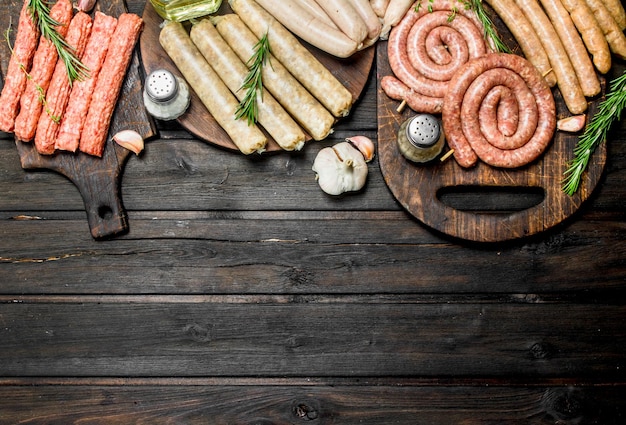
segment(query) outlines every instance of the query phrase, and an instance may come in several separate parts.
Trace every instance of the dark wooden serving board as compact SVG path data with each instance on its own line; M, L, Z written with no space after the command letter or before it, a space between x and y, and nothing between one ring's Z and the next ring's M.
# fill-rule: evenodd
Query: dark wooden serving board
M77 187L84 201L91 234L95 239L107 238L126 232L128 228L128 222L121 198L120 182L123 166L130 152L119 146L109 138L102 158L93 157L82 153L59 152L49 156L41 155L37 152L33 143L27 143L15 140L23 169L27 170L40 169L47 169L55 171L69 178ZM128 129L136 130L146 139L156 134L153 123L143 108L140 62L136 49L125 80L111 124L109 134L112 135L121 130ZM15 31L23 3L23 0L13 0L0 4L0 26L5 29L12 25ZM124 0L98 0L97 9L111 16L118 16L126 11ZM10 53L7 43L0 43L3 73L7 70ZM11 46L16 32L12 31Z
M400 102L388 98L380 86L380 81L383 76L392 74L387 57L387 42L377 45L377 65L378 139L379 161L384 180L394 196L403 207L416 218L431 228L457 238L480 242L497 242L521 238L542 232L562 222L574 214L589 197L600 180L606 161L606 148L603 143L594 153L579 191L572 197L561 191L563 175L571 158L579 135L557 132L548 150L534 163L518 169L498 169L479 162L475 168L465 169L459 166L453 158L426 165L416 165L404 158L397 148L397 132L400 124L416 113L407 107L400 113L396 112ZM486 205L495 192L510 193L510 197L527 196L529 192L541 193L542 198L539 203L523 209L507 209L500 211L496 208L462 210L445 201L445 195L456 192L475 197L474 206L483 200ZM569 116L559 91L554 89L558 118ZM595 99L589 103L588 117L597 111L599 99ZM494 21L503 34L508 33L495 16Z
M333 74L337 79L343 83L352 94L354 100L358 99L368 79L370 71L374 61L375 51L373 47L364 50L346 59L338 59L304 43L309 49ZM156 12L150 2L146 2L143 17L146 24L140 40L142 60L146 75L157 69L164 68L181 77L180 73L159 43L160 24L164 21ZM197 137L207 142L230 150L237 151L236 147L228 135L219 125L204 106L192 89L190 106L187 112L177 119L180 124ZM282 150L275 141L266 133L268 139L267 152ZM233 13L225 0L217 13L222 14Z

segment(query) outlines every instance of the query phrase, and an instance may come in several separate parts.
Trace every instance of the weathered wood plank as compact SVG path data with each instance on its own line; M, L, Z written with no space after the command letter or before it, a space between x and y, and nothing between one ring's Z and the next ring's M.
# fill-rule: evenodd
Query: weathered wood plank
M200 299L195 302L165 302L158 296L155 301L93 302L6 302L0 305L0 377L66 376L185 377L213 376L220 377L386 377L457 378L470 377L510 379L520 375L526 379L571 378L596 382L626 382L626 330L618 317L624 317L626 309L624 305L449 303L317 303L312 300L293 300L287 303L215 303Z
M623 402L626 392L625 387L483 387L479 386L457 387L384 386L374 387L350 386L209 386L187 386L183 385L161 386L135 386L129 381L130 386L111 385L45 386L0 386L0 425L13 425L17 423L40 424L55 424L104 423L108 424L153 423L272 425L286 425L305 423L387 425L391 423L402 425L427 424L431 425L478 424L544 425L548 423L622 425L626 412Z
M129 218L133 227L129 235L110 242L96 242L91 239L80 216L70 220L3 220L0 230L0 294L37 294L158 293L171 294L206 293L315 293L319 294L372 293L420 294L488 293L573 294L577 290L598 293L619 289L626 278L626 227L623 222L576 222L564 230L538 240L517 245L469 248L436 237L417 223L407 220L403 213L347 214L337 217L332 213L307 216L297 212L284 212L281 219L273 219L271 213L255 218L213 215L163 215L146 213L141 219Z

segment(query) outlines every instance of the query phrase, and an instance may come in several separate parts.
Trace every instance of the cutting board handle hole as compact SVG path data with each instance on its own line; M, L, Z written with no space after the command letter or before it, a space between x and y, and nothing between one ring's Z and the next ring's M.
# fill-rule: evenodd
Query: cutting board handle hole
M438 200L447 206L460 211L492 213L509 213L521 211L531 208L543 202L545 198L545 191L542 187L528 186L494 186L472 185L459 185L444 187L439 189L436 195Z
M113 211L111 207L106 205L102 205L98 207L98 215L101 219L106 220L107 220L111 219L113 215Z

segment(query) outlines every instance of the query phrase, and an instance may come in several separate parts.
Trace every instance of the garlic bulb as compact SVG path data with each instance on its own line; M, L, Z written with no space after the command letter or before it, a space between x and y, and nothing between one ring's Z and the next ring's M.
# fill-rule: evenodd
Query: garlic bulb
M341 142L331 147L327 147L320 150L315 158L312 170L316 173L316 177L321 188L326 193L332 195L338 195L345 192L358 191L364 186L367 178L368 168L363 154L354 146L349 142Z

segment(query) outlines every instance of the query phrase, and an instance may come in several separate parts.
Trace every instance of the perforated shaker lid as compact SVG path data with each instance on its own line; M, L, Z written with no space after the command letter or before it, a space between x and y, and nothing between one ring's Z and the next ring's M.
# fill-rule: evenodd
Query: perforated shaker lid
M410 142L417 147L422 148L426 148L435 144L439 139L441 135L441 129L439 120L431 114L420 114L413 117L406 127L407 136Z
M164 69L160 69L152 72L147 78L145 90L151 100L160 103L164 103L173 99L178 94L178 82L175 76L169 71Z

